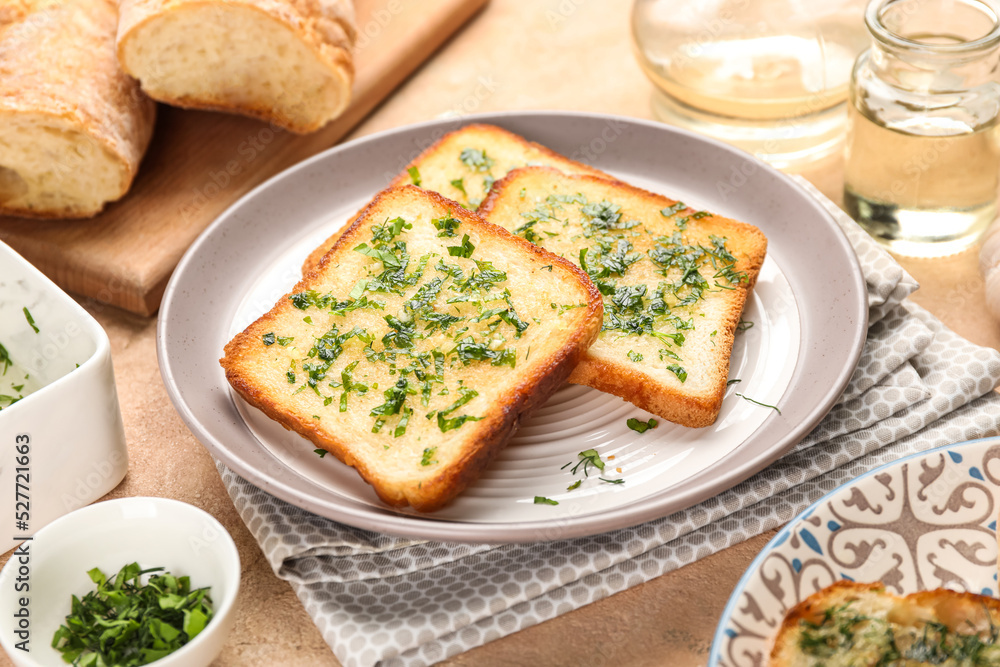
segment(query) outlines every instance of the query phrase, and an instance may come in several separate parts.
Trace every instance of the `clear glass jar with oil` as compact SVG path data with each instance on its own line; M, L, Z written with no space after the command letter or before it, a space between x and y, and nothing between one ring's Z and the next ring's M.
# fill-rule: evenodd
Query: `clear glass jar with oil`
M869 42L863 23L866 0L634 0L632 30L638 61L655 87L652 103L654 114L661 120L734 144L779 167L796 168L843 149L847 97L852 63Z
M848 126L844 197L847 210L863 228L890 250L901 255L927 257L950 255L972 247L996 216L1000 161L997 129L1000 97L997 69L1000 59L1000 10L993 0L874 0L867 9L865 20L872 37L872 47L860 55L853 70L848 109Z

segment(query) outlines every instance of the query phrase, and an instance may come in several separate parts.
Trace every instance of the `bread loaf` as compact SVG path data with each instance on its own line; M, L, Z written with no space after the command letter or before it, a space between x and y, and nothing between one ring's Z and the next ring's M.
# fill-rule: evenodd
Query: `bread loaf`
M113 0L64 0L58 3L41 0L0 0L0 213L33 217L78 218L94 216L107 202L121 198L129 188L153 131L155 104L141 93L135 81L122 72L115 57L116 8Z
M313 132L344 111L350 101L353 78L352 48L355 38L353 8L349 0L121 0L118 34L118 56L124 70L139 80L144 91L155 99L176 106L234 112L264 120L298 133Z

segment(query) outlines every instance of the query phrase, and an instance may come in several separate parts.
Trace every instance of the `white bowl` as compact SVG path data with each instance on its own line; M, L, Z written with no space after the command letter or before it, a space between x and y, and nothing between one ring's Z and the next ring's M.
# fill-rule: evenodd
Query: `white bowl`
M209 587L215 614L204 630L183 648L153 663L158 667L205 667L219 654L235 621L235 606L240 580L240 560L234 542L223 526L213 517L196 506L164 498L136 497L101 502L75 511L51 523L17 548L0 574L0 619L0 645L17 667L66 667L59 652L50 647L53 635L70 612L71 595L81 597L96 587L86 573L96 566L111 578L125 565L137 561L142 568L163 567L175 576L189 576L192 588ZM24 638L16 635L19 609L27 601L30 651L22 651L15 646ZM30 590L18 591L19 578Z
M16 545L13 538L28 535L68 512L91 503L115 487L127 473L128 460L107 335L93 317L51 281L6 245L0 242L0 341L15 364L4 373L0 363L0 394L19 395L13 387L20 385L25 397L0 412L0 495L12 510L17 481L27 486L18 490L29 497L27 505L15 509L27 515L26 527L19 528L11 516L10 527L0 532L0 553ZM28 443L26 458L16 462L14 445ZM33 329L22 309L27 308L38 330Z

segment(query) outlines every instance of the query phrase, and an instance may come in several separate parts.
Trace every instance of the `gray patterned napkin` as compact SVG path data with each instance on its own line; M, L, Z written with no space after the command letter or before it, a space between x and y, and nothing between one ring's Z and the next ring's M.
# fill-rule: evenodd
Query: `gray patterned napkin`
M802 180L803 185L833 213L855 247L866 276L871 323L863 355L845 393L822 423L783 459L738 486L690 509L634 527L587 538L520 545L463 545L398 538L345 526L296 508L252 486L219 463L220 474L236 506L278 576L289 581L339 660L347 667L426 665L572 610L668 572L782 524L831 489L876 466L915 451L1000 432L1000 395L990 391L1000 383L1000 352L978 347L945 328L935 317L904 299L918 287L911 277L833 204Z

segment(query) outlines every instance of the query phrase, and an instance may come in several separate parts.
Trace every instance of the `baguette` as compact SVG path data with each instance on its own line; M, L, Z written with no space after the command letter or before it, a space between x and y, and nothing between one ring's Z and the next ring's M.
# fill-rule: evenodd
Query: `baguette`
M113 48L118 15L113 0L68 0L52 2L0 1L0 214L42 218L86 218L95 215L109 202L119 199L128 191L152 135L156 105L141 93L136 83L120 70Z
M778 631L770 656L769 667L916 667L920 665L937 665L945 667L989 667L1000 665L1000 599L942 589L916 593L903 597L890 594L880 583L866 584L842 580L812 595L789 611Z
M591 281L572 264L481 220L477 215L436 194L407 185L381 192L356 220L318 266L271 310L228 343L221 363L233 388L249 403L355 468L387 504L429 512L441 508L479 476L529 413L558 390L600 330L602 299Z
M313 132L343 112L350 100L354 73L351 51L356 36L353 8L349 0L122 0L117 39L118 56L124 70L139 80L144 91L156 100L182 107L232 112L254 117L298 133Z
M485 197L493 183L514 168L532 164L550 166L565 172L606 176L603 172L565 157L547 148L501 128L484 124L470 124L447 134L421 153L391 180L390 187L412 184L441 194L469 209L476 209ZM303 264L303 273L307 273L318 264L323 255L332 248L339 235L338 231L312 252Z
M569 176L544 166L514 170L496 184L479 210L485 219L580 265L597 283L604 296L605 316L601 335L569 379L616 395L647 411L683 426L702 427L712 424L719 413L726 388L734 336L747 295L752 288L765 256L767 240L756 227L704 212L617 181L585 175Z

